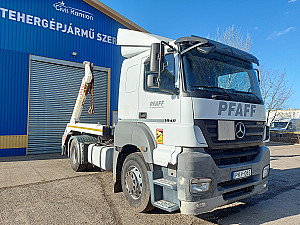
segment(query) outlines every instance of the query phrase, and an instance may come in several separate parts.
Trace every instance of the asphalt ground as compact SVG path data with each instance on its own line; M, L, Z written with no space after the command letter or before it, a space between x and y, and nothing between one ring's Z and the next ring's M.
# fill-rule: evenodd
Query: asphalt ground
M271 169L269 181L269 191L262 195L257 195L232 204L220 207L211 212L195 216L182 215L179 211L170 213L157 209L147 213L137 213L130 209L122 193L113 194L112 172L101 172L97 169L92 168L87 172L76 173L70 168L69 159L57 154L48 154L17 157L0 158L0 224L300 224L300 145L285 145L273 143L269 146L271 150Z

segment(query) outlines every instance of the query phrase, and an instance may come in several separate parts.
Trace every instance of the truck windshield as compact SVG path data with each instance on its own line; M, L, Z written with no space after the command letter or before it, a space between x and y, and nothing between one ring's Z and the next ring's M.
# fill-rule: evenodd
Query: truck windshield
M200 52L196 48L187 52L182 56L185 81L185 90L190 93L191 96L198 97L220 99L237 101L248 102L259 104L263 103L257 79L251 63L243 60L215 52L211 52L210 54L204 54ZM187 45L183 45L182 50L189 47Z

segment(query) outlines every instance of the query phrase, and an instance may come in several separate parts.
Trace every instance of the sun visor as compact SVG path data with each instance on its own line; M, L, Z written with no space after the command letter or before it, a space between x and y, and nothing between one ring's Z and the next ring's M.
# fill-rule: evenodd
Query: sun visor
M252 63L257 63L255 64L259 65L259 61L256 57L251 54L233 47L205 38L194 36L190 37L184 37L180 38L175 41L175 44L186 42L204 42L205 40L212 44L216 46L216 50L215 51L219 52L219 53L235 57L245 60Z
M126 58L130 58L141 53L146 51L151 49L150 48L152 43L161 43L159 42L164 41L169 42L174 40L171 39L151 34L125 29L120 29L122 28L118 29L117 41L117 45L121 45L121 50L122 56Z

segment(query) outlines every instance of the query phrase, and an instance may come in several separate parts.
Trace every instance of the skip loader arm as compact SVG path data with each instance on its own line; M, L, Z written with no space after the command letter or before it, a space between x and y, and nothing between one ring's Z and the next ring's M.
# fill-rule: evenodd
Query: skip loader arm
M90 91L93 96L93 84L94 80L93 71L93 64L89 62L85 61L83 62L85 69L85 75L82 80L82 81L77 98L70 121L65 130L64 134L62 138L62 146L65 144L66 138L69 131L68 127L70 124L74 124L79 123L83 107L87 96ZM89 114L94 114L94 108L92 104L89 110Z
M83 107L87 96L91 87L91 86L93 79L92 70L93 64L89 63L91 62L84 61L83 63L85 67L85 76L83 77L79 92L77 98L70 121L70 123L74 123L72 124L79 122Z

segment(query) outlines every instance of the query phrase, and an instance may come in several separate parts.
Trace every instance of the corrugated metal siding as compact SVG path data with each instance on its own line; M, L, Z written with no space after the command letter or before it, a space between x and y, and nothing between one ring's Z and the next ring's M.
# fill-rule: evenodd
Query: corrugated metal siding
M0 157L15 156L19 156L26 155L26 148L11 148L9 149L0 149Z
M82 79L84 75L84 69L83 64L66 62L59 60L55 60L32 56L30 82L30 97L29 120L29 129L28 152L31 153L57 152L61 151L61 138L67 123L69 122L75 104ZM108 76L107 69L98 67L94 67L95 83L95 114L90 116L87 112L89 107L89 95L85 103L80 122L87 123L96 123L106 124L107 106L107 84Z
M29 55L27 54L13 51L1 50L0 48L0 61L1 63L0 70L0 136L4 137L10 135L26 135L27 133L28 100L28 85L29 63ZM0 156L9 156L13 154L19 154L20 150L16 149L16 153L12 153L14 149L0 149ZM0 143L0 146L4 146L6 143ZM20 151L24 152L23 149ZM26 148L25 151L26 154Z
M96 39L98 33L116 37L118 28L126 28L121 24L81 0L64 0L65 5L92 13L95 19L92 21L58 11L52 6L61 0L54 1L28 0L0 0L0 7L29 15L36 16L49 22L53 19L53 21L68 25L72 24L73 29L76 27L94 31L94 39L73 35L69 33L65 33L40 26L36 26L10 19L7 12L5 18L1 17L0 22L0 29L1 37L0 48L14 50L22 52L26 52L31 54L81 63L86 60L92 62L96 65L102 66L107 68L111 68L111 85L112 89L111 98L111 110L117 111L117 106L120 68L123 59L120 53L120 47L113 44L105 43ZM77 57L72 57L71 52L77 52Z
M7 135L3 136L0 136L0 149L17 148L25 148L27 147L28 137L27 135Z
M29 55L24 53L10 51L0 50L0 63L1 61L0 71L0 135L27 135L27 126L28 104L28 85L29 63Z

